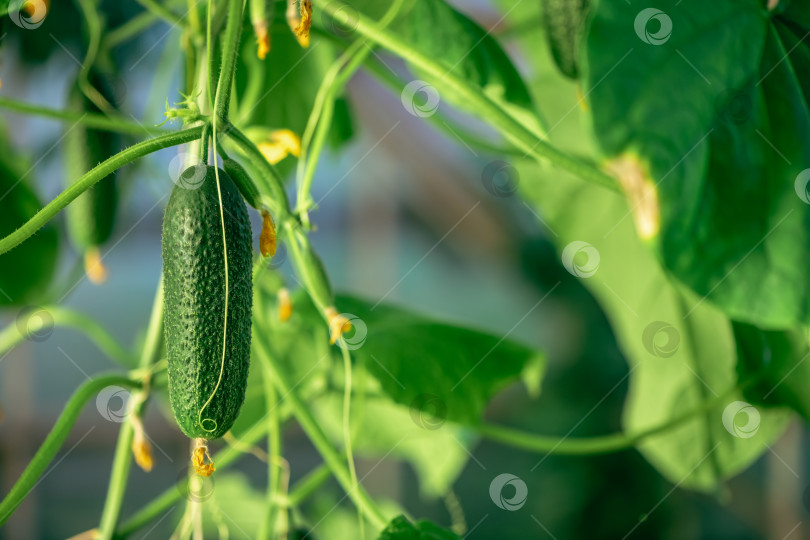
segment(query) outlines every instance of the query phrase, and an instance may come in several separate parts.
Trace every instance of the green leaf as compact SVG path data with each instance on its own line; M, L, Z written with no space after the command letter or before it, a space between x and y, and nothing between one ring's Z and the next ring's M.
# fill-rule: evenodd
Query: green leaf
M447 67L448 71L461 76L483 91L490 98L503 106L523 121L529 123L537 130L542 123L525 83L510 59L489 31L485 30L470 18L456 10L444 1L437 0L432 2L417 1L407 16L401 17L403 34L414 47ZM434 84L438 83L438 88L441 98L463 109L468 108L465 103L453 99L454 91L444 92L440 82L433 80Z
M418 408L428 413L435 413L438 406L441 417L448 420L473 426L478 423L489 400L502 389L520 379L524 372L539 378L546 360L538 351L510 340L474 330L438 322L397 307L382 305L375 307L361 300L341 296L335 304L358 321L353 335L346 338L350 346L359 345L353 352L379 381L386 394L402 405ZM536 386L540 383L535 379L530 386Z
M391 27L417 51L443 65L449 73L459 76L500 104L523 122L538 130L544 124L521 76L510 59L493 36L491 30L487 30L443 0L411 0L403 9ZM407 109L417 116L430 116L442 100L474 113L467 102L455 98L455 92L444 87L440 81L427 76L414 69L415 77L429 80L430 84L420 80L412 81L402 94L403 103ZM356 9L374 20L379 20L388 6L386 2L360 1L352 2L351 9ZM322 24L325 30L350 39L355 37L351 31L352 12L346 12L346 28L338 28L328 20L314 19L314 25Z
M806 420L810 420L810 362L806 361L810 353L810 349L805 338L800 332L784 331L767 331L744 323L734 322L733 326L738 352L737 370L742 381L755 376L759 377L757 383L744 390L745 398L753 404L770 407L781 406L789 406L801 415Z
M810 207L794 189L800 172L810 160L810 148L805 143L810 132L807 107L787 52L758 0L710 2L696 13L674 0L666 0L643 10L623 2L596 2L585 46L584 89L589 98L594 132L603 155L611 161L630 200L639 233L674 275L735 319L766 327L793 327L809 319L810 292L805 275L810 261ZM634 32L630 32L628 21L635 21Z
M524 371L532 376L537 386L545 363L544 358L532 349L479 332L433 321L411 312L383 305L375 308L368 302L340 295L335 303L352 321L354 330L346 333L343 344L350 349L354 364L352 415L353 449L360 455L375 457L387 456L407 460L419 475L421 491L427 496L443 496L457 478L468 458L468 450L478 438L462 424L477 424L488 401L499 391L519 379ZM329 346L326 324L303 290L292 294L293 316L285 322L278 321L275 299L271 292L261 291L261 299L257 304L267 321L256 328L266 336L273 355L299 384L296 389L312 403L316 417L332 440L339 444L343 442L343 362L337 346ZM264 413L260 377L248 384L246 403L234 428L236 433L253 425Z
M393 402L385 396L370 396L358 397L352 402L352 446L355 454L372 458L383 456L404 460L411 464L420 480L420 490L427 497L438 497L446 494L461 473L469 457L468 451L478 439L473 432L451 423L431 423L429 419L423 420L417 412ZM342 412L343 395L333 392L317 398L313 404L315 414L326 433L337 443L343 443Z
M58 252L58 238L56 229L51 225L43 228L35 235L12 250L0 255L0 306L18 306L33 303L42 299L55 271ZM0 143L4 157L0 161L0 200L3 210L0 214L0 237L4 237L15 230L27 221L43 206L30 186L26 171L8 161L15 154L6 138L2 136Z
M442 528L428 521L423 520L412 523L404 516L401 515L392 520L379 536L378 540L457 540L459 537L452 532Z
M565 174L540 168L535 163L513 161L519 172L519 190L546 222L561 254L574 242L585 242L568 249L575 256L565 261L574 273L589 266L592 245L600 257L592 275L580 280L594 295L610 321L629 366L629 387L623 418L625 431L632 433L660 425L737 385L736 352L730 324L723 313L673 281L638 235L628 217L629 207L626 198ZM733 392L717 408L675 430L649 438L638 449L666 477L680 486L714 493L724 481L752 463L782 431L791 413L782 410L762 409L758 431L753 438L734 437L722 423L724 408L745 398L741 392ZM545 56L537 56L536 37L528 37L525 51L534 53L534 68L549 99L542 101L547 113L564 115L553 134L553 143L563 149L590 157L596 153L584 131L576 93Z
M555 62L563 74L575 80L579 74L578 61L581 37L589 4L589 0L542 0L544 26L550 49Z

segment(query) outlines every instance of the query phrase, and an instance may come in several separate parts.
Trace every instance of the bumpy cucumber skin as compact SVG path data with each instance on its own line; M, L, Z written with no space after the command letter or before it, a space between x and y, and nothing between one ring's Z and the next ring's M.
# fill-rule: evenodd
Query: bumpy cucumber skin
M225 270L219 200L214 167L206 167L205 180L195 189L186 189L180 185L174 187L165 212L162 243L165 281L164 318L168 365L170 403L176 419L183 432L191 438L215 439L225 434L234 423L244 400L249 367L251 330L252 290L252 235L245 203L233 182L223 170L218 171L225 217L229 289L226 350L221 383L214 393L221 369L224 304L225 300ZM205 406L213 392L214 398Z
M74 246L81 251L100 245L107 241L113 232L118 201L117 187L114 177L104 179L74 200L66 209L67 228L69 237ZM65 143L66 168L68 185L72 184L96 165L119 151L121 146L120 138L111 133L76 125L66 134ZM69 110L79 112L99 112L98 108L84 96L76 83L72 87L68 101ZM101 94L108 98L113 94L100 77L91 77L91 81Z

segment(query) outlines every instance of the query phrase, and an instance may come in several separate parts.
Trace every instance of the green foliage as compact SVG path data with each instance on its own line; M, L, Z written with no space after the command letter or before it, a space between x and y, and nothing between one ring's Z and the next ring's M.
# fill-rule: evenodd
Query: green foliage
M810 363L806 360L810 353L806 336L797 331L767 331L742 323L734 322L733 326L738 352L737 370L742 381L757 376L757 382L744 390L744 397L753 404L771 407L778 406L787 406L792 408L806 420L810 420L810 395L807 391L807 386L810 381Z
M797 177L810 159L810 149L805 143L810 127L807 106L786 49L759 0L710 2L696 14L673 0L656 4L664 12L647 21L637 7L618 2L597 2L586 38L584 84L592 112L593 132L606 159L638 155L639 163L624 171L623 184L628 193L643 235L672 274L737 320L772 327L788 327L808 321L810 302L805 275L810 258L810 207L794 189ZM671 21L671 36L655 28ZM636 32L629 32L627 22L636 19ZM807 45L801 45L798 58L805 58Z
M453 533L439 527L431 522L423 520L412 523L404 516L397 516L386 528L379 537L379 540L452 540L460 538Z
M542 0L542 7L545 32L553 58L562 73L571 79L576 79L579 74L578 61L580 42L589 5L589 0Z
M44 297L44 291L54 274L58 253L58 238L56 228L48 225L30 240L12 251L0 255L0 306L23 305L36 301ZM0 214L0 235L4 236L12 232L32 217L42 205L31 186L30 172L10 161L15 152L4 133L0 139L0 152L3 156L0 160L0 197L3 210Z

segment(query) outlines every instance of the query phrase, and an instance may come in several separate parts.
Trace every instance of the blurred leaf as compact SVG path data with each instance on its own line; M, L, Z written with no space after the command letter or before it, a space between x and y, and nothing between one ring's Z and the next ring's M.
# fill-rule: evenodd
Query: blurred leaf
M44 297L45 291L55 272L58 252L58 236L54 225L47 225L30 238L10 251L0 255L0 306L23 305L36 302ZM30 178L27 172L21 167L7 137L3 133L0 137L0 147L3 156L0 161L0 237L6 236L28 221L43 205L29 185ZM10 163L11 159L16 159L17 163Z
M373 306L369 303L355 298L341 297L336 302L338 308L356 317L355 333L346 338L351 347L358 347L353 352L354 356L361 359L379 381L384 391L397 402L406 406L417 406L430 413L437 404L444 409L443 415L446 419L464 424L477 425L489 400L502 389L519 379L524 372L535 377L540 376L546 360L538 351L506 339L478 331L435 321L400 308L387 305ZM540 383L535 379L529 387L535 387ZM429 399L425 396L433 396L439 400Z
M542 0L543 16L545 31L553 58L562 73L570 78L576 79L579 75L579 67L578 69L580 44L584 28L585 18L590 4L589 0Z
M785 405L792 408L806 420L810 420L810 362L806 362L810 352L805 338L800 332L778 331L766 331L744 323L734 322L733 326L739 358L737 368L741 381L756 375L761 377L761 381L744 391L745 398L753 404L772 407Z
M720 310L673 282L638 236L629 217L630 209L625 197L584 182L568 174L539 167L536 163L513 161L519 172L519 191L541 215L562 255L570 245L565 262L572 274L589 275L580 280L593 293L608 317L629 365L629 388L623 420L626 431L632 433L662 424L737 385L736 352L730 323ZM739 393L703 417L697 418L674 430L648 439L638 449L665 476L679 486L715 492L722 482L752 463L782 431L791 414L787 410L761 410L759 429L753 438L737 438L725 429L722 419L725 407L745 397ZM550 98L541 102L549 114L560 114L559 123L553 134L553 143L566 151L591 157L595 152L585 131L576 94L540 49L534 46L536 38L528 36L523 51L532 54L539 88Z
M512 62L492 34L492 29L487 30L443 0L424 1L412 0L405 5L391 27L415 50L446 67L447 72L459 76L480 89L490 98L499 103L526 124L538 129L542 122L525 83ZM417 116L428 116L443 100L474 113L466 102L456 99L453 91L442 85L442 81L422 75L418 69L413 70L417 78L423 77L430 82L426 84L419 80L412 81L403 92L403 103L408 98ZM348 22L343 26L333 24L331 20L315 17L314 22L338 37L351 39L355 37L351 30L352 10L357 10L375 21L380 19L390 4L366 0L353 1L345 16Z
M211 478L203 480L196 480L202 483L199 493L200 499L204 500L203 521L206 537L220 537L221 527L231 532L231 537L238 537L257 538L258 529L265 515L266 495L252 486L244 474L237 472L215 473Z
M598 252L599 260L595 273L582 281L596 297L609 319L630 367L630 386L624 413L624 429L631 434L660 425L696 407L735 386L737 382L735 349L729 321L720 311L670 281L653 256L640 241L628 220L621 221L629 209L624 198L576 179L555 174L552 182L548 176L536 184L526 185L525 196L536 204L557 235L560 250L576 241L585 242ZM790 415L787 411L762 410L758 431L752 438L739 438L729 432L722 421L725 407L744 397L741 393L706 414L675 429L646 440L639 448L646 458L668 478L679 486L714 492L723 480L743 470L765 450L782 432ZM536 166L526 166L522 171L536 173Z
M423 520L412 523L404 516L401 515L391 521L381 534L378 540L457 540L459 537L452 532L442 528L428 521Z
M544 365L543 357L529 348L474 331L432 321L410 312L382 305L373 310L368 302L348 297L338 297L335 304L352 319L354 329L345 335L345 345L350 348L355 365L352 408L355 452L371 457L389 456L407 460L419 474L421 491L430 496L443 495L459 475L468 458L467 448L474 444L473 434L450 422L477 424L488 401L500 390L519 379L524 370L538 380ZM267 336L273 355L298 383L297 390L313 404L317 417L333 440L339 444L343 441L342 420L343 362L337 346L329 346L327 330L322 318L303 291L292 294L293 316L283 324L278 320L275 296L263 291L256 309L263 309L269 324L255 329ZM252 425L266 413L260 395L261 380L253 368L246 403L235 426L236 434Z
M399 18L401 31L410 44L426 56L444 65L448 71L480 88L488 97L516 115L520 120L538 130L541 122L528 90L520 74L492 34L474 21L442 0L429 2L416 1L411 11ZM438 87L441 98L463 109L469 110L467 103L454 99L455 92L443 87L440 80L432 79L431 83Z
M791 327L808 320L810 293L805 272L810 262L810 211L807 194L794 189L799 174L810 160L810 118L789 57L758 0L711 2L698 12L670 0L643 10L620 2L598 2L594 7L586 47L587 64L583 70L585 90L593 112L593 130L605 157L620 160L619 173L633 208L639 231L674 275L735 319L762 326ZM628 21L635 21L635 32L630 32Z
M310 46L305 49L301 47L284 19L285 10L280 3L276 10L276 21L271 27L271 51L263 62L256 57L256 46L254 34L248 30L243 32L240 57L236 73L237 96L243 98L252 78L257 78L259 86L258 93L252 103L241 103L239 122L248 122L251 127L262 127L271 130L288 129L301 138L313 108L316 96L324 76L337 55L334 45L328 40L313 34ZM353 132L350 106L344 97L339 97L336 101L328 142L336 148L352 138ZM284 176L291 171L295 163L293 158L288 157L276 165Z
M430 418L423 419L419 412L392 402L387 397L371 396L357 397L352 402L352 441L354 454L371 458L385 457L405 460L412 465L420 480L420 489L425 496L438 497L446 494L460 474L468 460L470 448L477 439L474 434L455 424L440 422ZM343 442L342 420L343 395L335 392L318 397L314 403L315 412L321 426L338 445Z

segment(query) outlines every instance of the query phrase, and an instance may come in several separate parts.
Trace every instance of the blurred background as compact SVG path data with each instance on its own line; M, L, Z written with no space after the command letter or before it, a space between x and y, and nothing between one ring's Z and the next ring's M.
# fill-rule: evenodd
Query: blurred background
M628 367L598 304L584 287L562 267L552 233L518 195L493 194L481 179L487 165L503 156L481 153L406 111L399 97L362 70L349 84L347 94L355 134L348 144L323 156L316 176L313 244L323 259L335 289L374 300L381 298L442 319L511 337L548 353L548 369L539 399L531 399L522 384L505 389L488 408L487 420L537 433L582 436L619 431ZM598 457L544 457L483 440L477 444L454 486L454 497L423 498L414 471L402 462L359 459L358 474L372 494L397 501L411 514L449 526L460 503L469 538L555 538L767 539L810 538L810 493L807 489L807 429L797 422L755 465L728 483L725 491L712 496L678 489L665 479L634 449ZM121 177L122 204L113 240L103 249L110 276L104 285L93 285L75 271L82 262L64 239L63 215L56 219L61 237L57 280L69 292L61 303L97 318L124 346L133 347L142 338L161 268L160 225L170 187L169 168L179 149L167 149L124 168ZM56 329L43 340L24 343L0 360L0 485L6 494L47 434L73 390L91 375L116 367L96 347L75 331ZM119 424L104 419L96 408L88 405L50 470L0 532L2 538L67 538L97 526L105 495ZM0 56L0 95L57 108L65 105L68 83L76 74L84 51L79 16L70 1L57 4L41 28L28 32L6 23ZM162 123L166 97L176 102L181 61L177 32L161 22L115 51L120 77L115 100L126 115L148 126ZM58 194L66 183L61 141L66 124L0 110L17 150L33 168L29 176L43 203ZM187 439L165 415L165 403L150 408L145 425L155 447L155 468L149 475L133 467L122 513L126 518L186 474ZM234 514L231 538L249 537L249 521L257 521L267 465L247 454L218 489L220 504ZM503 511L488 497L490 482L501 473L513 473L525 481L529 493L520 512ZM284 439L293 483L320 462L319 456L296 425L287 425ZM497 36L515 30L503 25L499 8L485 0L454 1L455 5ZM314 538L351 538L355 511L345 502L313 531ZM103 2L111 29L142 10L135 2ZM179 507L133 537L168 538L179 519ZM332 482L310 502L313 514L340 501L343 492ZM283 247L277 259L291 289L296 286ZM403 63L388 55L381 56L396 72L405 73ZM19 309L2 312L4 325L15 324ZM457 114L457 121L479 131L484 128ZM510 48L509 53L520 65L522 51Z

